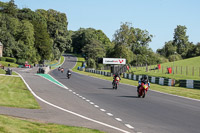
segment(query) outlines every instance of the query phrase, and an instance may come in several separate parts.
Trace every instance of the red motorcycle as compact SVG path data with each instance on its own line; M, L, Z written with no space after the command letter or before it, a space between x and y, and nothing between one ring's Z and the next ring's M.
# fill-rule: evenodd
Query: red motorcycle
M138 95L139 99L140 97L144 98L148 90L148 83L146 83L142 82L141 85L140 89L139 87Z
M117 76L113 82L113 89L117 89L117 86L118 88L120 78L118 77Z

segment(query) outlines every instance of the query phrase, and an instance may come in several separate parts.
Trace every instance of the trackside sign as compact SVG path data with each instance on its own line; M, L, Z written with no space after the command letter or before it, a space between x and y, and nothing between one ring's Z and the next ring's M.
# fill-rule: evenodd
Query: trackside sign
M103 58L103 64L126 64L126 59L120 58Z

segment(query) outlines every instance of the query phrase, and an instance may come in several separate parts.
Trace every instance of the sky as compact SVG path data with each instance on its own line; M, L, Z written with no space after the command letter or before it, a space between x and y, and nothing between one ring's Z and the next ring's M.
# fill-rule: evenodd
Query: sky
M143 30L147 30L151 34L153 35L152 42L150 42L149 46L154 52L158 49L163 47L166 42L173 40L174 30L178 25L186 26L187 30L186 35L189 36L189 41L197 44L200 40L200 0L15 0L15 3L19 9L25 8L29 8L34 11L37 9L46 9L44 10L52 9L66 14L68 21L68 30L76 31L80 28L94 28L98 30L102 30L112 42L114 33L119 29L121 24L127 22L132 23L133 28L139 28ZM11 0L0 0L0 1L7 2Z

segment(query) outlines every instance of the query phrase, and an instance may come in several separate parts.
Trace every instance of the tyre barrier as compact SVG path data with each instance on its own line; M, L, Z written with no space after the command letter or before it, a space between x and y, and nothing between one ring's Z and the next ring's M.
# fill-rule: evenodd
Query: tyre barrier
M200 80L179 80L180 84L180 87L192 88L196 89L200 89Z
M153 83L166 86L175 86L175 80L173 79L158 77L148 76L149 82L152 83ZM192 88L196 89L200 89L200 80L179 80L179 86L181 87ZM135 75L131 74L123 73L123 78L129 79L132 80L139 81L142 77L144 75ZM109 72L101 71L97 70L99 71L92 69L87 69L84 71L89 72L99 74L106 76L113 76L113 74Z
M157 77L147 76L149 80L150 83L153 83L161 85L170 86L174 86L175 84L175 80L167 78ZM124 78L133 80L138 81L142 78L143 75L135 75L124 73L123 76Z

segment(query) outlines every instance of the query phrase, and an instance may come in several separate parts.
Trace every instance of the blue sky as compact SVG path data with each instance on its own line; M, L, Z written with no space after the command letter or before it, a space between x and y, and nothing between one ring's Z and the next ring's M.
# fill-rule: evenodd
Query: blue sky
M151 48L155 51L159 48L162 48L167 41L173 40L174 29L175 29L177 25L185 25L187 28L187 34L189 37L189 41L195 44L200 41L200 9L199 11L200 4L200 0L15 0L15 4L20 8L29 8L33 10L39 9L43 9L47 10L49 9L53 9L66 14L69 22L68 29L76 31L81 27L83 28L87 28L91 27L97 29L101 29L112 41L113 35L117 29L119 29L122 22L131 22L133 27L142 29L147 31L154 36L149 46ZM8 2L10 0L0 0L4 2Z

